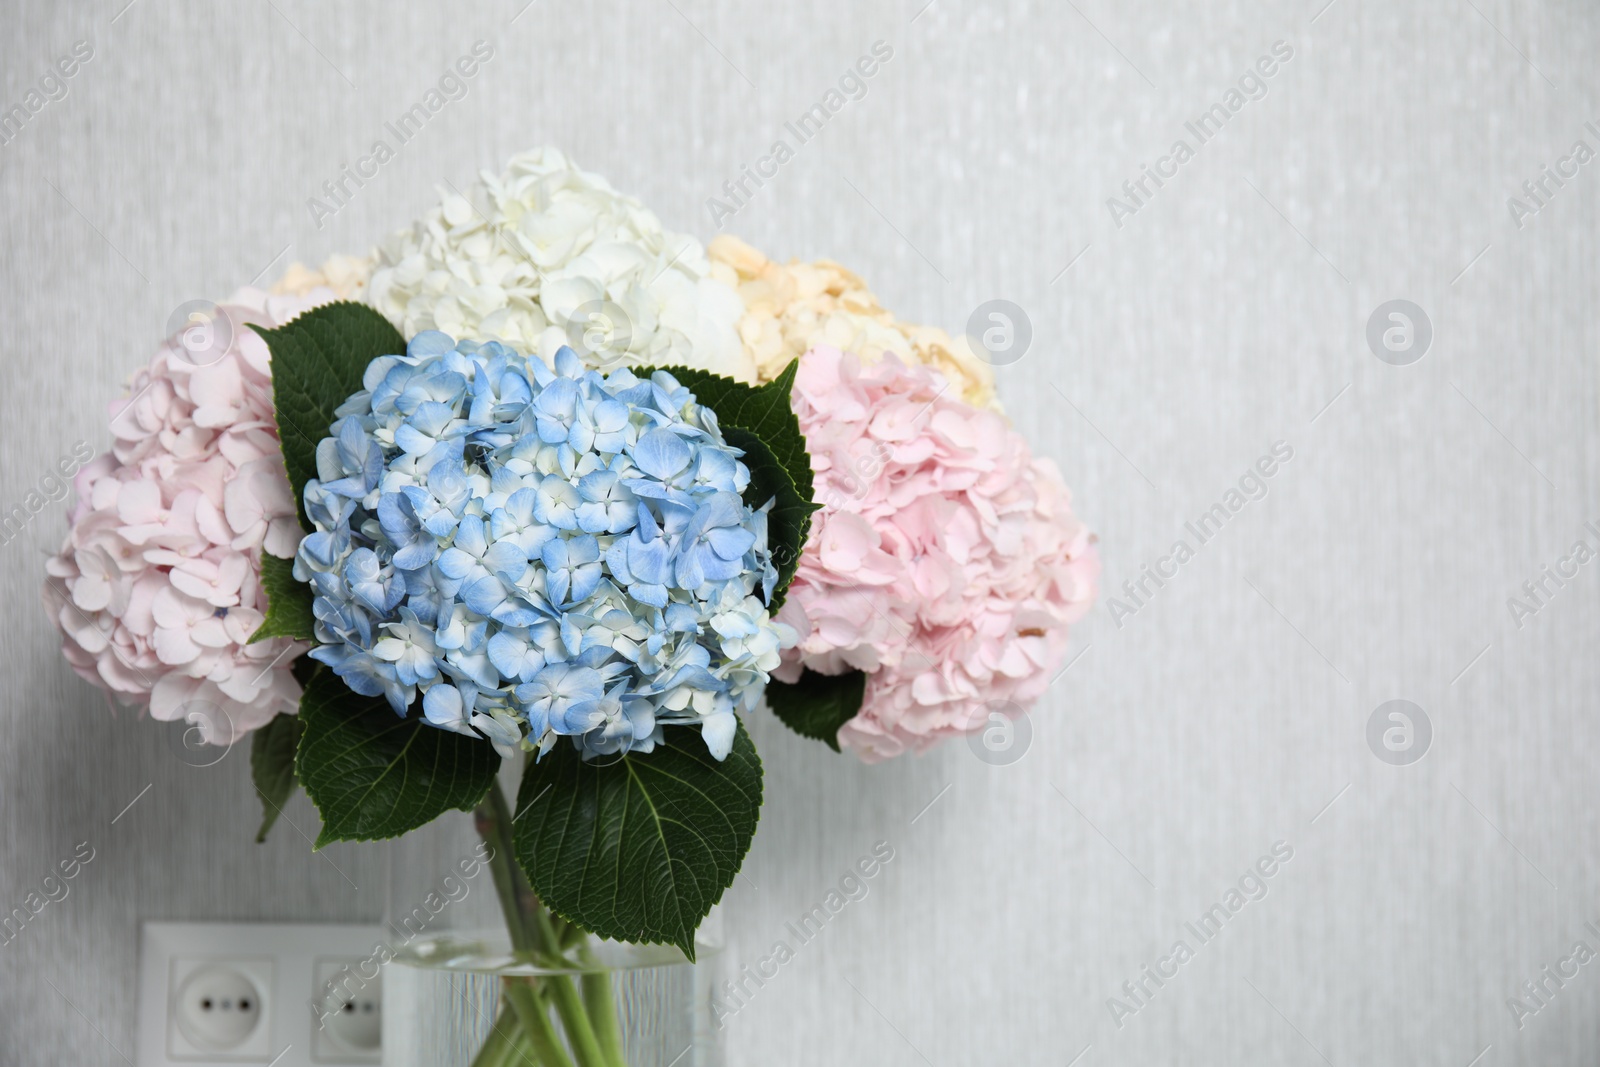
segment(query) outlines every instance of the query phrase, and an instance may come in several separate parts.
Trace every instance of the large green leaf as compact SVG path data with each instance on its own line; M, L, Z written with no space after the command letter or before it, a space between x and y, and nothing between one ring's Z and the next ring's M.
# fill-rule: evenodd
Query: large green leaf
M804 436L792 407L791 395L799 361L794 359L775 380L756 387L700 369L677 366L636 368L635 373L645 378L655 370L666 370L694 394L697 402L713 411L726 440L745 451L744 461L752 474L750 486L744 495L747 504L758 507L777 497L769 519L769 543L779 575L768 610L774 613L782 606L787 588L794 575L810 527L811 515L821 506L814 503L813 474Z
M296 749L300 738L301 722L297 715L279 714L270 723L254 732L250 764L254 786L263 808L263 818L255 840L263 843L296 785L294 769Z
M268 606L263 622L249 639L250 643L272 638L285 637L306 641L314 640L313 594L309 585L296 580L293 575L294 560L284 560L263 552L260 580L268 596Z
M745 452L743 460L750 472L750 481L743 495L744 503L753 508L760 508L770 500L775 501L768 515L768 544L779 575L767 608L774 614L783 606L787 588L794 576L816 506L800 492L776 460L766 442L752 431L739 427L723 427L724 439Z
M515 831L517 858L540 899L560 916L600 936L624 941L673 944L693 960L695 930L736 877L756 830L762 796L762 768L754 747L741 721L730 754L720 763L710 755L698 731L682 726L666 727L667 741L652 752L586 762L565 738L540 760L528 760L519 795Z
M323 824L315 848L340 840L372 840L398 836L423 825L450 809L472 810L493 783L501 760L487 740L431 726L415 712L401 719L382 697L370 698L353 693L337 675L325 670L316 672L306 686L299 710L303 729L294 766L300 782L321 813Z
M276 422L301 526L310 529L304 510L303 495L306 482L316 476L315 450L319 441L328 436L335 410L352 394L361 390L366 367L378 356L405 352L405 340L382 315L361 303L339 302L316 308L277 328L252 327L267 343L271 357ZM313 640L312 594L309 586L293 579L293 562L263 554L261 579L268 596L267 616L250 641L279 637Z
M379 312L363 304L345 301L320 306L275 329L252 327L267 343L271 356L276 421L285 461L302 527L311 529L304 512L303 493L306 482L316 476L315 450L318 443L328 436L337 408L362 388L363 375L371 361L383 355L401 355L407 349L403 338Z
M828 675L805 669L797 683L770 682L766 690L768 704L779 719L793 731L805 737L821 740L836 752L840 751L837 735L840 727L858 713L863 702L866 674L856 669L837 675Z

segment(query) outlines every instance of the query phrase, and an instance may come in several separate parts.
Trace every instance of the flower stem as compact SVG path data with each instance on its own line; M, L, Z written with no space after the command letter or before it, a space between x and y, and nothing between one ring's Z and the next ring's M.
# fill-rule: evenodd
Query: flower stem
M608 1062L616 1067L625 1067L626 1063L611 984L611 975L606 971L586 972L581 979L583 999L596 1033L597 1040Z
M475 826L480 836L491 847L488 863L514 951L524 954L540 950L537 933L532 927L530 912L539 908L526 878L514 860L514 840L511 813L497 781L489 790L487 799L474 810Z
M501 1067L514 1061L511 1057L515 1054L521 1033L509 998L503 997L489 1035L472 1061L472 1067Z
M583 1003L571 978L566 976L552 976L545 979L546 989L559 1017L580 1067L613 1067L613 1061L609 1060L599 1043ZM622 1067L619 1060L614 1067Z
M520 1023L530 1045L539 1057L537 1062L543 1067L572 1067L572 1062L562 1048L560 1039L548 1015L546 1006L535 990L532 981L517 977L506 977L504 981L506 1002L510 1005Z
M543 966L558 968L569 965L549 913L542 907L514 856L514 835L511 810L497 781L474 812L476 829L492 850L488 862L516 956ZM539 980L559 1018L579 1067L625 1067L618 1044L615 1054L597 1036L595 1022L570 976L554 975ZM543 1007L535 997L532 1001L507 987L520 1019L531 1009L543 1013ZM600 1030L615 1029L614 1008L601 1022ZM524 1021L524 1033L532 1034Z
M503 1026L505 1012L502 1008L489 1034L473 1059L470 1067L500 1067L504 1062L507 1050L512 1046L512 1042Z

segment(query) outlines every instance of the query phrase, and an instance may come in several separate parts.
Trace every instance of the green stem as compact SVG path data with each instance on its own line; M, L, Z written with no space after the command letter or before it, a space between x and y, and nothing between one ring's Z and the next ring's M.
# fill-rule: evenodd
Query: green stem
M600 1046L609 1063L621 1067L626 1065L611 982L611 975L607 971L586 972L581 979L583 998Z
M600 1045L577 989L569 976L552 976L545 979L546 989L559 1016L580 1067L613 1067L613 1061L609 1060Z
M472 1062L472 1067L500 1067L516 1061L509 1058L515 1053L519 1033L514 1012L508 998L503 999L488 1036Z
M605 1067L626 1067L626 1063L609 974L602 971L595 973L586 970L580 980L583 1008ZM558 932L550 915L541 907L535 919L541 936L547 944L558 944L560 952L584 945L588 936L580 927L570 926ZM592 955L585 946L580 949L580 961L586 968L594 966Z
M572 1062L562 1047L561 1042L548 1016L546 1007L529 981L518 977L506 977L504 981L504 995L521 1024L523 1033L528 1037L529 1044L539 1057L538 1063L544 1067L572 1067Z
M489 845L491 854L488 863L514 950L520 954L536 951L542 948L530 921L530 912L540 909L525 876L514 860L514 834L511 813L497 781L490 789L485 802L474 810L475 826L481 838Z
M567 965L551 917L538 901L523 871L515 860L513 816L497 781L474 812L476 829L492 851L488 862L516 956L552 968ZM555 974L542 980L580 1067L625 1067L624 1060L610 1055L597 1036L595 1026L571 977Z
M557 1042L547 1051L543 1050L527 1030L517 1025L520 1021L513 1013L509 1020L513 1026L513 1045L507 1052L503 1067L569 1067L570 1063Z

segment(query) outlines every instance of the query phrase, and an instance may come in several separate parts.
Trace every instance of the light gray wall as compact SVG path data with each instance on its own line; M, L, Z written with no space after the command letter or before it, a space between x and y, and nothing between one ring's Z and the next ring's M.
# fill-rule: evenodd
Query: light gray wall
M1034 349L1000 377L1017 425L1062 466L1101 542L1110 588L1136 576L1279 439L1295 457L1148 605L1119 624L1100 606L1073 639L1078 660L1032 715L1033 746L1013 767L985 766L963 745L869 769L756 721L770 797L755 848L726 906L741 960L755 961L879 839L897 858L731 1022L734 1064L1067 1064L1191 1064L1588 1064L1600 1053L1600 965L1587 966L1519 1032L1504 1001L1600 920L1594 797L1599 565L1592 563L1519 630L1505 602L1597 520L1595 250L1600 163L1591 163L1518 229L1505 200L1581 138L1599 149L1592 5L1471 0L1131 3L732 3L725 0L537 1L469 4L367 4L17 1L0 16L0 98L8 107L80 38L96 56L0 155L0 291L4 292L0 503L9 508L75 440L105 447L104 404L157 341L169 310L301 260L359 249L429 204L434 186L548 141L647 200L674 227L712 234L704 203L880 38L895 58L728 226L777 256L834 256L859 269L903 317L959 328L979 300L1002 295L1031 313ZM9 909L81 840L97 852L70 895L0 951L0 1063L113 1064L132 1044L137 923L144 918L364 919L382 910L381 865L369 848L333 847L320 859L290 827L259 848L243 753L201 770L181 763L165 730L108 709L60 660L36 602L42 562L65 522L56 505L0 551L0 590L9 609L0 736L0 906ZM497 47L484 73L322 230L304 201L481 36ZM1281 839L1295 854L1253 902L1119 1030L1105 1003ZM1281 38L1294 59L1120 229L1105 202ZM1363 336L1372 309L1394 297L1422 304L1436 328L1431 352L1409 368L1380 364ZM1399 696L1425 707L1436 734L1425 760L1401 769L1378 762L1364 739L1372 709ZM316 817L302 799L288 813L309 834Z

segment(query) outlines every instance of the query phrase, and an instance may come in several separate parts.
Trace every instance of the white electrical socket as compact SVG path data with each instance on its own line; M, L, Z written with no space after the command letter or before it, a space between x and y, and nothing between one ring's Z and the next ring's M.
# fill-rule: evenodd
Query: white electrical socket
M263 1025L266 991L273 988L274 961L270 958L217 958L172 956L166 986L170 993L166 1032L167 1053L172 1059L192 1063L221 1057L240 1063L271 1056L269 1027Z
M312 1053L316 1063L380 1063L380 1042L382 1023L382 974L371 958L320 958L315 961L314 984L316 999L315 1013L319 1023L313 1034Z
M315 1067L381 1063L381 983L378 965L385 932L378 926L303 924L152 923L143 924L141 943L137 1067L237 1067L243 1063L274 1067Z

